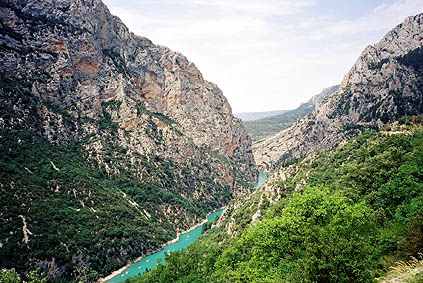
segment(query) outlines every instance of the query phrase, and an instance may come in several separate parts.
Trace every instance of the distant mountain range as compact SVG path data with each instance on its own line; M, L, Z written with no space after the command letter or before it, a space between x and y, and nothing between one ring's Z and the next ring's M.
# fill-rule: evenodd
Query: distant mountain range
M265 118L257 119L243 120L244 125L248 133L251 137L253 141L258 141L264 138L280 131L296 122L296 120L302 118L309 113L313 111L317 103L318 103L328 96L334 93L339 89L339 85L326 88L320 93L314 96L308 101L302 104L297 108L293 110L287 110L263 112L256 112L261 114L261 116L268 116ZM260 115L244 115L248 117L257 117ZM238 118L240 114L236 114ZM249 114L255 114L254 112Z
M282 114L287 112L291 110L275 110L275 111L255 112L250 112L234 113L234 116L244 121L250 121L257 120L274 116Z

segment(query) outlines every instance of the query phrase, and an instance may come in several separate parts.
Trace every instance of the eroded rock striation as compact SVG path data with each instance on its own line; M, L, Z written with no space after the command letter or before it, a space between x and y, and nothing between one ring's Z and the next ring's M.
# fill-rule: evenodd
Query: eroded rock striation
M216 85L203 79L199 70L181 54L131 33L118 17L112 16L101 0L62 0L58 1L18 0L0 1L0 98L0 137L1 151L7 153L2 160L2 171L0 189L2 195L0 267L14 267L24 271L40 265L51 279L60 277L77 278L85 282L103 275L123 265L129 260L157 249L165 242L202 219L206 212L222 206L235 196L249 191L256 174L250 140L239 119L233 117L229 103ZM33 234L21 235L25 228ZM22 219L27 221L22 229Z
M403 116L423 113L423 13L409 18L389 32L379 43L365 49L355 64L342 81L340 89L336 93L317 103L315 110L292 126L272 136L256 145L254 154L256 163L265 168L272 169L282 163L300 158L314 151L331 148L345 139L356 135L366 129L379 127L384 124L394 121Z

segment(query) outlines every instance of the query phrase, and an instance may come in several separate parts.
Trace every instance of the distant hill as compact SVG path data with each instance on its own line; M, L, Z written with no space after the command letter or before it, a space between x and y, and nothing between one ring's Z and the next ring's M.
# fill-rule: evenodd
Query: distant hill
M262 119L270 117L279 115L291 111L289 110L275 110L275 111L255 112L249 112L235 113L234 116L244 121L250 121Z
M314 110L316 104L322 100L326 97L334 93L339 89L339 85L326 88L320 93L314 96L308 101L306 103L302 103L299 107L293 110L285 111L280 114L266 117L262 119L257 120L249 119L251 120L243 119L244 125L246 129L253 141L257 141L274 134L291 125L298 119L303 117ZM242 119L240 116L241 112L240 114L235 114L235 116ZM276 111L269 112L259 112L264 113L278 112Z

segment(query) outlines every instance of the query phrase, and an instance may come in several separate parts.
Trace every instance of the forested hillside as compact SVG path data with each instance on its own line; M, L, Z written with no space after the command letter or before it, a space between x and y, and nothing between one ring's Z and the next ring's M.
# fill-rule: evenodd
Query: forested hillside
M130 282L372 282L383 276L399 260L408 261L411 255L418 258L423 248L423 116L407 117L378 131L368 131L336 148L316 154L277 169L268 183L247 199L232 204L225 213L220 225L206 232L199 241L184 251L174 253L166 258L166 263ZM422 272L418 267L410 282L421 282Z
M234 116L242 120L243 121L250 121L262 119L270 117L280 115L290 110L275 110L275 111L255 112L250 112L234 113Z
M253 141L258 141L266 137L274 134L294 124L297 120L302 118L306 115L312 112L315 108L316 104L325 98L331 95L339 89L339 85L338 85L323 89L321 93L314 96L308 101L302 104L294 110L285 111L277 115L260 119L251 120L244 120L243 118L243 123L248 133L251 137Z
M247 131L251 136L253 141L258 141L266 137L276 133L292 125L298 119L302 118L309 113L311 113L314 108L314 105L307 103L303 103L297 108L278 115L273 116L257 120L247 121L242 121Z
M207 213L225 205L237 195L250 191L256 178L250 140L239 119L233 117L231 107L220 89L214 84L205 80L199 70L183 55L130 32L120 19L112 15L101 0L67 1L7 0L0 2L0 192L0 270L13 268L23 276L39 267L49 281L65 282L69 281L94 282L139 257L154 252L181 232L202 221Z
M120 175L109 175L105 169L98 169L84 159L83 148L78 142L66 147L53 146L42 138L34 138L31 132L16 132L12 134L2 132L0 171L2 217L5 221L0 234L1 244L0 253L1 263L14 267L20 270L25 270L29 264L38 259L53 259L52 264L45 261L39 265L57 275L94 280L99 276L110 273L131 259L131 255L144 255L149 251L159 249L163 243L175 237L174 223L184 223L187 214L197 215L199 222L219 201L230 201L230 191L222 189L222 193L213 194L213 199L208 202L190 201L180 195L177 190L165 190L162 186L171 186L171 176L177 172L183 172L191 170L188 166L183 168L176 164L158 157L153 157L149 160L140 156L140 166L153 173L161 176L162 182L140 181L122 167ZM190 186L192 194L199 183L187 173L175 187L181 190L185 186ZM172 216L172 221L167 221L167 212L162 210L167 202L180 212ZM69 266L69 262L74 262L75 266ZM110 159L119 158L110 155ZM201 168L208 170L205 164Z

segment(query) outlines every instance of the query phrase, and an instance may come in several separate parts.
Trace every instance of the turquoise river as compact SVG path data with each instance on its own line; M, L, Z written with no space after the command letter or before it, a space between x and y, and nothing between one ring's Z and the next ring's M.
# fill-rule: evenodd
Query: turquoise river
M186 233L180 235L178 241L177 241L166 246L159 251L143 258L126 268L122 272L106 282L109 283L113 283L125 281L128 278L144 273L147 269L151 269L157 265L159 261L164 262L165 255L174 251L180 250L186 248L193 243L200 237L202 229L201 225ZM266 182L268 175L268 173L264 171L260 171L257 182L252 185L257 188ZM212 222L216 217L221 215L224 209L220 209L208 215L207 220Z

